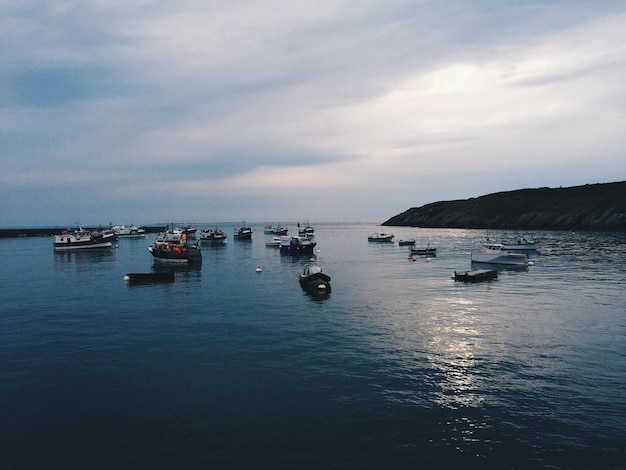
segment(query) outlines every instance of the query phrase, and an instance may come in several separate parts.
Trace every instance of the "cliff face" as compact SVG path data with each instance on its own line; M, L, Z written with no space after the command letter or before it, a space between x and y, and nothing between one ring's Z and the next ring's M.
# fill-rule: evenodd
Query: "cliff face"
M408 210L391 218L382 224L386 226L408 226L430 228L470 228L536 230L569 230L626 231L626 182L588 185L565 188L549 188L527 189L496 193L464 200L436 202Z

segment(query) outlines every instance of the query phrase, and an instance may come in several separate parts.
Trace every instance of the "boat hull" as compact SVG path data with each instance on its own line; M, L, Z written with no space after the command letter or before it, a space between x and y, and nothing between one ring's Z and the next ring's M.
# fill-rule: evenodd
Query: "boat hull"
M201 251L196 245L180 246L170 246L166 245L164 246L152 246L148 247L148 251L152 254L154 260L160 262L167 263L190 264L201 264L202 260Z
M315 292L330 292L330 283L331 277L321 272L317 272L309 275L300 274L299 278L299 282L302 288L308 291Z
M471 252L471 261L474 263L478 263L498 265L524 266L528 264L528 256L523 253L495 253L497 254L478 252L479 253Z
M88 249L107 248L111 247L116 238L114 233L95 236L91 234L68 234L56 235L54 241L54 251L62 251Z
M477 269L469 271L457 272L455 270L454 277L454 281L471 282L479 282L493 279L497 278L497 270Z
M127 273L125 277L129 284L137 284L160 283L167 283L174 282L174 272L154 272L152 273Z

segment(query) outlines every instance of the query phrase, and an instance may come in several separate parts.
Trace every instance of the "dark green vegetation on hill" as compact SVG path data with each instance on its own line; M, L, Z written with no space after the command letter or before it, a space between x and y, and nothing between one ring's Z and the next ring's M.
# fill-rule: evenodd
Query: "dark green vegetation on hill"
M408 226L428 228L467 228L526 230L565 230L626 231L626 181L612 183L588 185L564 188L549 188L527 189L495 193L465 200L445 201L432 203L416 208L412 208L391 218L382 224L386 226Z

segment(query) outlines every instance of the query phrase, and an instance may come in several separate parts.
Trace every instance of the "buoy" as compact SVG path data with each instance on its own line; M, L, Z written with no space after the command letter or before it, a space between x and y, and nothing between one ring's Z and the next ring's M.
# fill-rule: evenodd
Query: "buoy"
M534 262L532 261L530 261L526 264L529 266L533 266L534 264Z
M256 270L254 270L258 273L262 272L262 270L260 266L257 266Z
M130 279L131 278L127 275L124 276L124 281L129 281Z
M412 260L414 263L416 261L416 257L413 257Z
M455 273L452 273L451 275L451 279L455 280Z
M427 262L431 262L432 260L432 258L428 257L426 259Z

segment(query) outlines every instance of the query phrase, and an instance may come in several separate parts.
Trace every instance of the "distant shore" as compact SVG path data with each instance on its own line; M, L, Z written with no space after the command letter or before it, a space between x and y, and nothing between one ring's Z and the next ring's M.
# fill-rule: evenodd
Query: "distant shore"
M14 228L0 229L0 238L34 237L51 236L59 234L63 231L69 229L66 227L42 227L38 228ZM140 226L148 233L158 233L165 230L167 226L160 225L156 226L152 225ZM104 227L98 227L98 229L102 229Z

